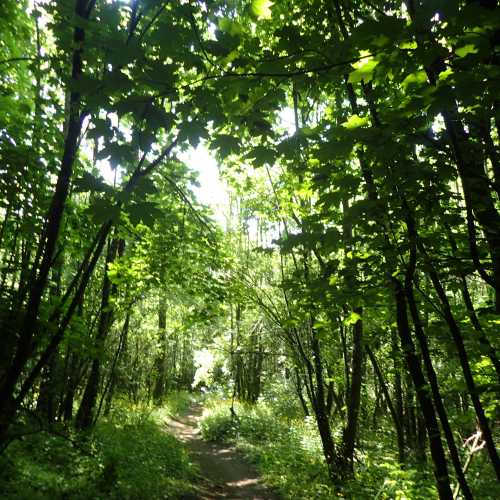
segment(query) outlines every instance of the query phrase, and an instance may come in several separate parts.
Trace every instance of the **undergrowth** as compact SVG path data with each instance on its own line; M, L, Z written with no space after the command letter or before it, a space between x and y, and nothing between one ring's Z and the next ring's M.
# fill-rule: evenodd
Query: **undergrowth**
M170 499L181 498L192 491L192 482L196 472L180 442L165 430L163 418L166 414L177 414L190 402L187 395L176 395L168 400L162 409L156 410L146 407L133 406L122 403L116 407L108 417L101 419L91 433L83 434L58 426L48 431L35 432L13 442L0 457L0 498L5 499L41 499L131 499Z
M251 461L255 462L267 484L278 489L284 499L315 499L319 500L336 498L389 500L430 500L438 497L430 467L417 467L410 464L404 469L398 464L389 436L382 433L364 436L363 444L356 458L356 476L354 480L335 488L330 481L323 459L320 442L315 424L311 418L302 418L297 415L288 416L273 404L262 402L254 406L235 404L236 419L230 414L230 401L212 400L205 404L206 409L201 424L202 435L206 440L231 442L244 452ZM469 473L469 480L478 498L489 499L500 498L495 482L479 472L485 467L484 459L478 456ZM335 439L341 438L338 430Z

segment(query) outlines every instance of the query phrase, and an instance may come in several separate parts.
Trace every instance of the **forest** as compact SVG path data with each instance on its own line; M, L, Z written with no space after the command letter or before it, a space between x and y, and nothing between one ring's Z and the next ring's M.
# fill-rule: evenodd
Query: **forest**
M4 0L0 1L0 497L7 499L335 499L500 499L500 352L500 9L494 0ZM207 474L202 455L214 467L226 451L236 458L225 467L232 480ZM248 467L257 479L234 475Z

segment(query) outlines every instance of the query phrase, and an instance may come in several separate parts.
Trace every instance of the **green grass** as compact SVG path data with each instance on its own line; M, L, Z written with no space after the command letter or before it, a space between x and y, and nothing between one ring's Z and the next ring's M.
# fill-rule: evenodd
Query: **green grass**
M313 422L276 415L268 405L261 403L255 406L237 404L235 408L239 420L232 419L229 408L231 403L222 401L207 402L201 425L202 436L208 440L233 442L259 469L266 483L280 492L283 498L298 499L331 499L334 495L333 489L328 483L327 471L324 465L317 436Z
M391 500L430 500L438 497L429 458L426 466L417 467L409 462L403 469L397 461L391 430L382 426L375 432L361 429L362 444L356 455L356 476L353 480L336 488L330 483L323 459L321 445L313 418L299 418L296 411L281 411L285 407L276 401L262 402L254 406L237 404L235 409L239 419L231 418L229 401L213 400L207 401L201 427L203 437L208 440L232 442L257 465L266 482L277 489L285 499L314 499L323 500L335 498ZM475 457L467 476L475 497L490 500L500 498L500 490L488 461L487 455L483 452ZM334 438L339 442L341 429L334 428ZM451 463L448 469L452 475Z
M157 420L164 421L170 417L177 417L182 415L197 398L194 394L183 391L172 393L167 396L161 407L155 408L153 411L153 415Z
M382 450L377 453L379 461L373 456L360 457L369 467L358 466L358 472L356 480L337 489L330 483L326 467L324 463L320 443L313 419L289 418L282 414L278 416L269 405L260 402L257 406L236 405L236 412L240 420L232 419L229 409L229 402L220 401L209 403L201 424L202 434L206 440L231 441L257 465L267 483L279 490L284 499L318 499L345 498L364 499L368 498L389 499L401 499L410 498L415 500L436 498L432 477L412 469L402 470L392 456L382 456Z
M0 488L2 499L76 499L176 499L193 491L192 484L196 472L180 442L173 436L167 433L162 418L163 412L176 413L188 404L186 396L175 396L162 411L121 405L107 418L100 421L92 433L85 436L60 428L57 435L45 432L34 433L12 443L0 459ZM62 437L63 433L70 438Z

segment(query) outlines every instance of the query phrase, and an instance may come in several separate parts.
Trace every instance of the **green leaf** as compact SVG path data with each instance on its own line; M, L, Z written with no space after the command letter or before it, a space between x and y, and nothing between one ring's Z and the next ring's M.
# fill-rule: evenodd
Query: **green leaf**
M199 143L200 138L208 138L208 135L205 126L196 121L193 121L184 123L179 134L179 138L180 142L181 142L187 139L192 147L196 148Z
M109 139L113 137L113 133L111 121L107 118L105 119L95 119L92 121L93 127L87 134L88 139L93 139L101 137L104 137Z
M350 73L348 79L349 83L358 83L362 81L366 83L370 81L373 77L374 70L379 63L380 62L374 59L370 59L365 61L360 64L358 63L355 65L356 69Z
M477 53L478 52L478 48L476 45L472 44L467 44L459 48L455 49L455 53L459 58L463 58L469 54Z
M336 228L330 228L325 231L321 238L322 245L325 250L330 251L337 249L342 242L342 237L340 231Z
M443 81L447 79L452 75L454 74L453 70L451 68L447 68L446 70L439 73L439 81Z
M344 324L349 325L353 325L357 323L358 321L362 320L362 316L359 314L353 311L351 311L348 317L344 320Z
M254 15L259 19L270 19L272 16L271 7L274 3L270 0L253 0L252 2L251 9Z
M91 94L99 90L103 83L99 79L84 75L80 75L78 79L71 80L69 86L72 91L81 93L82 95L86 95Z
M156 220L162 217L163 213L153 202L142 202L138 203L132 204L125 208L130 218L130 222L134 225L141 223L148 226L153 226Z
M233 36L236 36L240 34L242 30L241 25L236 22L228 18L221 18L218 23L219 30L220 30Z
M108 159L113 169L120 165L124 165L135 159L134 151L130 144L120 144L116 142L112 142L105 146L97 155L98 159Z
M19 109L21 113L28 115L31 113L31 107L26 103L20 103L19 105Z
M87 172L83 172L82 177L76 179L73 183L74 188L74 192L111 192L111 187L105 183L101 176L97 177Z
M426 72L422 70L422 71L415 72L408 75L407 75L405 79L403 80L402 85L405 89L412 85L420 85L426 82L427 80L427 76Z
M318 159L324 161L328 161L334 159L343 159L350 155L353 147L354 143L351 137L346 137L344 138L334 139L326 143L320 144L319 149L317 155ZM344 127L339 129L342 131L348 127Z
M143 114L148 104L148 98L144 96L138 95L133 95L117 102L114 107L119 117L128 113L132 113L139 116Z
M105 83L108 88L113 92L123 92L130 89L132 87L132 83L129 77L121 71L114 71L106 77Z
M403 38L406 24L404 19L387 15L379 20L366 20L354 29L350 39L357 47L364 48L376 48L389 45L389 43L399 40Z
M120 209L113 203L109 199L105 198L96 198L90 206L88 210L93 220L97 224L101 224L109 221L110 220L114 221L118 221L120 216Z
M171 129L175 121L175 115L172 113L166 112L163 108L150 106L152 107L148 108L145 114L145 120L148 126L152 130L156 130L160 128L163 128L168 131Z
M228 48L223 44L218 41L213 40L209 40L205 42L204 42L203 46L206 51L215 56L219 56L224 57L228 55L231 51L232 49Z
M343 128L349 129L353 129L366 126L369 122L369 118L367 117L360 117L359 115L355 114L351 116L350 115L349 119L341 124Z
M139 181L134 189L134 195L143 198L147 196L147 195L151 195L157 193L158 189L156 187L154 182L148 177L142 177Z
M266 164L271 165L275 162L276 156L277 153L273 150L267 147L263 146L258 146L251 150L247 157L248 158L254 158L253 164L256 166L262 166Z
M239 138L230 135L224 134L219 134L213 142L212 144L219 150L219 154L224 158L228 156L233 153L237 153L240 149L240 142Z

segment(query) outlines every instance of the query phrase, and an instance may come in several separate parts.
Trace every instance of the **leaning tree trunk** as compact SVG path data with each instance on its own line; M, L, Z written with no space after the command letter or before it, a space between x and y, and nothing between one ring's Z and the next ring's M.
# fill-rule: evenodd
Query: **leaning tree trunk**
M419 249L425 258L429 276L442 305L443 315L448 326L457 351L460 363L466 384L486 445L489 456L497 477L500 481L500 460L493 437L490 425L479 397L477 388L473 376L461 331L452 312L450 304L444 288L423 244L419 240Z
M73 91L70 95L69 121L60 168L54 192L48 212L45 225L37 253L41 256L40 265L36 266L37 258L31 273L29 292L22 325L20 329L14 356L0 382L0 445L6 440L9 427L17 412L20 402L15 396L16 387L29 359L32 355L35 344L34 339L38 323L40 305L47 286L49 273L53 264L54 253L58 240L60 227L64 212L67 199L84 116L81 111L79 92ZM83 65L82 60L83 43L85 36L84 29L79 25L74 28L73 36L75 48L73 52L71 77L72 81L78 80L82 74ZM75 14L77 18L88 19L92 10L93 3L89 3L85 0L76 0L75 5Z
M405 459L404 444L404 436L402 424L402 418L399 416L390 394L388 387L378 363L375 355L367 344L365 348L372 365L376 376L378 380L387 405L394 423L397 437L399 462L403 464Z
M454 159L461 182L466 207L468 214L469 242L472 257L477 270L483 279L495 289L495 311L500 314L500 214L496 207L490 180L485 171L483 150L470 138L471 132L467 133L457 104L454 100L450 100L447 106L443 106L441 110L450 144L454 155ZM416 40L419 48L427 53L438 45L430 28L428 20L423 18L425 13L415 0L405 0L415 33ZM489 276L480 264L476 244L476 239L472 214L478 222L485 236L491 259L493 275ZM439 74L448 68L438 49L435 59L424 66L430 84L435 86L439 80Z
M433 404L427 389L427 385L420 362L417 356L414 343L411 336L409 323L407 313L407 308L404 288L397 278L392 277L395 294L397 323L401 346L410 375L414 384L421 411L425 422L433 464L433 470L436 481L439 497L442 500L453 500L445 453L442 445L439 426Z
M417 261L417 239L418 235L414 217L406 200L404 200L404 205L406 213L406 221L408 236L410 245L410 256L407 267L405 279L405 292L414 326L415 334L419 344L420 350L424 365L430 385L435 408L440 420L456 475L464 497L468 500L472 500L473 496L465 477L461 463L459 454L449 422L445 407L441 397L437 376L432 363L428 341L422 325L418 307L413 291ZM420 446L424 450L422 456L425 452L425 446ZM421 430L422 426L418 424L418 429ZM417 442L422 443L421 437Z
M112 284L108 274L108 266L113 263L118 253L122 256L124 248L124 242L115 238L109 244L106 258L102 291L101 304L101 310L98 328L95 340L95 345L97 354L92 363L90 373L84 392L77 415L75 424L78 429L89 429L95 421L93 416L95 408L100 379L101 369L101 357L104 349L104 345L113 321L113 311L110 300L112 296L116 294L116 285Z
M325 389L323 373L323 364L319 340L314 329L312 333L311 345L313 353L315 381L316 389L312 403L316 419L316 421L322 444L323 452L331 479L336 483L340 478L339 473L336 469L336 452L335 445L331 431L329 417L327 410L325 396Z

